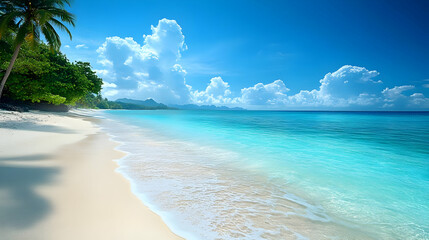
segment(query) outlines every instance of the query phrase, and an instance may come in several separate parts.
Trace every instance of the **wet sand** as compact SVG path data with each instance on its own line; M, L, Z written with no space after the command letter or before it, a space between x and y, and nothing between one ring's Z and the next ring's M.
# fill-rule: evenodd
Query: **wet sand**
M96 128L94 124L75 114L50 114L37 112L25 113L14 113L0 110L0 227L1 239L30 239L34 240L43 239L181 239L170 230L161 218L144 205L131 191L129 182L115 170L118 166L114 160L125 155L115 150L117 143L110 141L108 136Z

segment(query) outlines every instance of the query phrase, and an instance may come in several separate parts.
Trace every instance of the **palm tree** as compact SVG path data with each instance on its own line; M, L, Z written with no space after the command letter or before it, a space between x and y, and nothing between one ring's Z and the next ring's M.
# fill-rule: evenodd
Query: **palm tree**
M65 10L66 5L70 6L70 0L1 0L0 7L0 39L8 30L12 25L14 30L16 28L15 38L13 45L15 49L8 67L5 74L2 79L0 87L0 100L4 86L10 74L22 44L26 41L33 45L40 41L41 32L52 50L57 50L60 48L61 44L60 38L54 27L56 27L67 32L71 40L72 36L69 30L63 23L69 24L73 26L75 19L74 15Z

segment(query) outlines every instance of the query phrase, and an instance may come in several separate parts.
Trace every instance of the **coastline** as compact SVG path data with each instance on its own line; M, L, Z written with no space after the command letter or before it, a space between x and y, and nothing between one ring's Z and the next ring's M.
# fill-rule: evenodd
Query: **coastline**
M117 142L123 143L116 149L130 153L119 161L119 171L129 178L134 192L148 206L161 217L174 232L188 239L256 239L260 238L271 239L402 239L425 234L425 230L405 227L405 223L415 223L424 228L425 222L413 217L412 206L425 206L423 196L426 191L418 176L412 185L407 184L402 176L407 176L388 164L403 163L404 158L425 161L424 136L416 131L420 127L427 129L425 125L404 126L405 120L417 123L422 122L422 117L410 121L407 116L386 114L381 116L316 113L309 118L307 114L279 113L265 113L201 112L183 111L179 113L170 111L107 111L96 112L97 117L106 118L98 123ZM387 146L383 140L403 130L410 130L407 136L415 143L421 142L421 153L415 151L417 145L400 147L406 143L392 141ZM417 199L410 203L406 196L394 194L421 183L421 192L413 192ZM403 203L401 207L393 206L389 209L384 208L384 195ZM378 180L367 186L359 184L369 178ZM387 130L381 135L371 131L374 127ZM418 173L423 169L410 166L412 171ZM407 209L411 214L400 214L401 209ZM389 127L384 127L384 120L392 122ZM390 153L387 160L382 153ZM185 235L177 229L193 235ZM367 192L368 188L378 191ZM392 173L398 178L392 179Z
M91 117L78 116L79 113L57 114L37 112L23 113L0 111L0 231L3 239L182 239L173 233L159 216L142 203L132 192L130 182L116 170L119 166L115 160L125 155L114 148L119 144L111 141L109 136L89 121Z

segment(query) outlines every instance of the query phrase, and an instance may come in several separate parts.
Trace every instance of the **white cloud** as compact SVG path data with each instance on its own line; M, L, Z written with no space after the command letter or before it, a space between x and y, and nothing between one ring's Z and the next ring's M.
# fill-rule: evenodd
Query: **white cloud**
M75 47L76 49L85 48L89 48L84 44L78 44L80 45L76 45Z
M402 86L395 86L394 88L388 89L390 88L385 88L382 92L383 96L384 95L386 103L387 102L393 102L397 100L402 98L406 98L406 96L402 94L402 92L416 88L412 85L404 85Z
M114 90L116 89L112 90L108 90L103 92L102 95L106 97L110 97L114 96L118 94L118 90Z
M258 83L252 87L246 88L241 89L241 94L240 102L251 105L274 105L283 103L286 99L286 94L289 90L285 85L282 80L277 80L272 83L268 84Z
M113 67L113 63L107 59L101 59L96 62L100 63L102 66L107 67Z
M70 45L65 45L64 48L70 48Z
M252 87L248 88L243 88L241 91L242 95L240 99L242 103L250 105L276 105L279 107L296 107L313 108L321 106L330 107L346 107L351 105L366 106L373 105L381 100L376 96L380 93L382 81L373 79L380 74L376 71L370 71L365 68L356 66L345 65L333 73L328 73L319 81L320 85L319 89L307 90L302 90L294 95L286 96L289 90L281 80L277 80L272 83L266 85L259 83Z
M103 84L102 87L105 88L117 88L117 85L113 83L105 82L103 80Z
M180 27L175 20L161 19L156 27L151 26L152 34L144 36L144 44L141 45L132 38L108 37L101 47L97 51L99 54L99 61L111 74L106 80L110 82L114 82L117 86L117 93L110 95L115 98L124 97L132 97L140 99L153 98L158 101L166 103L189 103L191 98L190 86L187 85L185 80L186 72L178 62L181 57L181 52L186 49L185 38Z
M379 100L377 96L381 89L382 81L373 79L380 74L374 70L370 71L365 68L356 66L346 65L336 71L325 75L324 78L319 81L321 85L318 90L315 89L310 91L306 90L301 90L299 93L289 97L289 105L298 105L314 107L320 106L339 107L345 107L353 105L362 106L372 105L378 102Z
M201 91L196 90L192 92L193 98L194 99L192 99L194 103L203 104L228 104L233 102L234 100L228 96L232 95L231 94L230 87L228 83L224 81L221 77L215 77L210 80L210 83L205 90Z
M152 34L150 35L144 36L144 46L142 47L144 52L150 53L158 57L156 58L161 59L168 64L172 64L181 58L181 51L186 50L187 48L184 41L185 37L182 33L182 30L175 20L169 20L165 19L160 20L157 27L151 26Z
M414 89L412 85L397 86L393 88L383 88L382 81L374 79L380 74L376 71L356 66L345 65L333 73L328 73L319 81L320 85L319 89L307 90L301 90L296 94L287 96L288 89L285 85L283 81L279 80L266 85L259 83L252 87L241 89L242 96L239 99L241 103L252 108L256 106L264 107L273 105L277 108L310 109L328 108L347 109L355 109L369 108L373 109L390 108L400 109L405 108L428 107L429 98L425 98L423 94L419 93L415 93L411 95L404 95L403 92Z
M429 98L427 98L421 93L404 94L406 92L415 89L415 86L411 85L404 85L400 86L396 86L392 88L385 88L382 92L384 99L385 104L382 106L386 108L391 108L395 107L401 109L405 109L412 108L410 109L421 108L429 108Z
M104 78L109 76L109 71L105 69L94 69L94 70L99 77Z
M350 100L347 102L351 105L363 106L367 106L376 105L380 103L381 102L381 98L376 94L361 93L357 98L348 99Z
M369 70L363 67L346 65L331 73L327 73L320 81L320 85L317 89L307 90L301 90L295 94L287 95L290 91L281 79L268 84L258 83L250 87L242 88L240 92L233 92L229 83L223 80L220 76L212 78L205 90L198 90L187 84L185 79L187 72L181 64L181 55L187 48L182 30L175 20L161 19L156 26L151 26L151 35L144 35L141 44L132 38L108 37L98 49L98 63L103 67L95 72L105 81L103 85L103 95L113 99L123 97L142 99L151 98L164 103L184 104L188 103L239 106L251 108L304 109L316 109L323 108L344 109L363 108L367 109L396 108L425 108L429 106L429 99L421 93L404 94L416 87L410 85L398 86L391 88L387 88L382 81L378 79L379 71ZM83 45L76 45L76 48L87 47ZM428 83L422 86L428 88Z
M410 103L415 106L418 106L424 108L429 108L429 98L427 98L421 93L415 93L410 96Z
M321 106L329 106L333 104L333 102L330 96L331 95L325 95L319 90L314 89L310 91L308 90L302 90L298 93L289 97L288 100L289 105L298 106L314 107ZM340 101L342 102L336 102L337 105L344 105L344 101Z
M329 73L324 76L324 78L320 80L321 85L320 88L320 92L324 95L328 95L334 98L340 98L345 99L357 97L362 93L367 93L373 89L372 93L376 91L374 88L382 82L379 80L372 79L376 77L380 74L374 70L370 71L363 67L353 66L349 65L345 65L333 73Z

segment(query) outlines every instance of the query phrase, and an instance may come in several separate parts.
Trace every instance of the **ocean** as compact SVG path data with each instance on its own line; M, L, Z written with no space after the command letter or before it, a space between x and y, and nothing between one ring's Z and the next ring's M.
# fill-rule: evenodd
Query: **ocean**
M129 154L118 161L120 166L118 171L131 181L133 192L166 222L175 233L187 239L399 239L429 239L429 112L295 112L273 111L203 111L159 110L149 111L107 110L96 112L102 119L100 126L111 135L112 139L121 143L118 149Z

